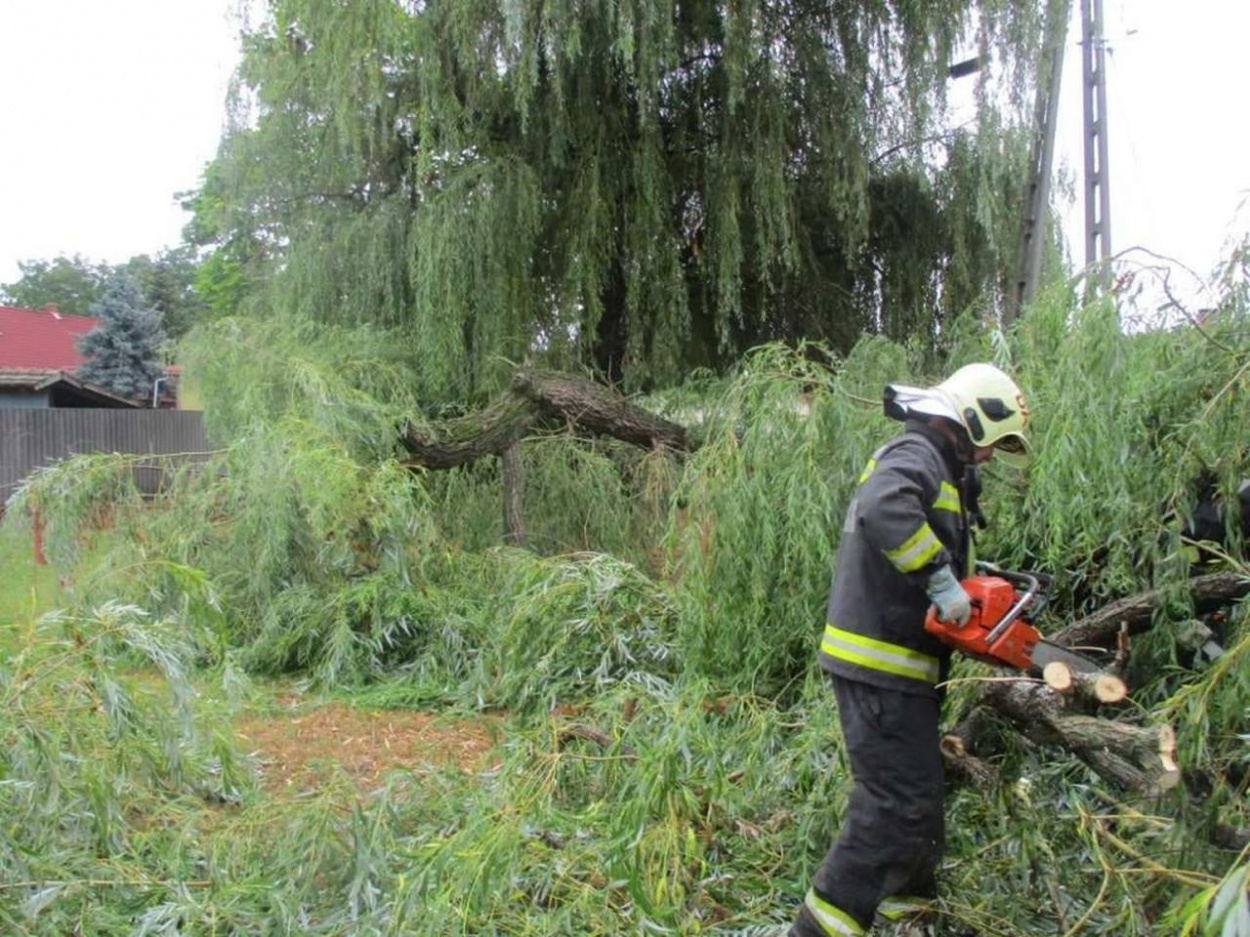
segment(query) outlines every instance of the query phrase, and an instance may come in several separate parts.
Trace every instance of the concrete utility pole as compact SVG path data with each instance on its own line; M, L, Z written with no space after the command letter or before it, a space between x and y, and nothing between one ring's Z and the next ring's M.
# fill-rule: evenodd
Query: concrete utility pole
M1007 325L1018 317L1024 305L1031 301L1036 291L1046 239L1046 232L1063 62L1071 4L1069 0L1050 0L1047 10L1043 46L1044 51L1043 70L1039 76L1035 109L1035 127L1031 153L1015 279L1003 313L1003 324Z
M1109 285L1111 248L1107 126L1106 117L1105 47L1102 0L1081 0L1082 18L1084 122L1085 231L1086 235L1085 260L1087 268L1101 263L1101 269L1096 280L1105 287Z

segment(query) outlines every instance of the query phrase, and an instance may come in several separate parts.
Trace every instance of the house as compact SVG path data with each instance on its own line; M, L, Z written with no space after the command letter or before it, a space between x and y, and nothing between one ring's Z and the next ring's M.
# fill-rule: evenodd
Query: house
M137 488L147 496L162 490L173 467L201 460L208 447L200 412L177 409L176 383L179 369L168 367L152 389L152 399L136 402L80 380L75 373L83 361L76 342L98 324L96 318L61 314L54 306L38 310L0 306L0 516L10 498L30 472L75 454L102 453L163 457L136 461L131 469Z
M12 369L0 368L0 408L136 408L136 403L98 387L84 383L68 372L33 369Z
M53 304L39 310L0 306L0 408L53 408L76 407L104 408L135 407L140 404L76 379L75 373L84 360L77 347L78 340L96 327L98 319L88 316L62 315ZM157 407L176 408L178 369L172 366L153 389Z

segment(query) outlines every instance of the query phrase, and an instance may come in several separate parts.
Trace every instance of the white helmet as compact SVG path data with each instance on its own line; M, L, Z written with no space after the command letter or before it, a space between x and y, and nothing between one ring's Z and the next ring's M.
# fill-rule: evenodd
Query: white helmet
M904 419L913 414L939 416L963 425L972 444L979 447L993 447L1009 464L1021 467L1028 462L1029 446L1025 432L1030 415L1024 395L1016 383L995 366L984 363L974 363L961 368L933 388L919 388L902 385L888 385L885 394L886 414L897 419Z
M1009 464L1021 466L1028 461L1029 445L1025 433L1030 416L1025 396L1015 381L993 365L985 363L974 363L961 368L934 388L949 401L974 445L980 447L994 447Z

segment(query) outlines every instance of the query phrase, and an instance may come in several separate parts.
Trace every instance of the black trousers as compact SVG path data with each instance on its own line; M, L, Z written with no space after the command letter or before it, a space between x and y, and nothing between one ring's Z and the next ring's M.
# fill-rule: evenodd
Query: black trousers
M944 847L943 775L938 729L940 701L929 696L915 695L835 677L833 681L844 740L854 781L843 826L811 885L816 898L840 910L867 931L881 902L901 897L926 898L936 897L935 873ZM802 937L824 937L828 932L805 906L791 932Z

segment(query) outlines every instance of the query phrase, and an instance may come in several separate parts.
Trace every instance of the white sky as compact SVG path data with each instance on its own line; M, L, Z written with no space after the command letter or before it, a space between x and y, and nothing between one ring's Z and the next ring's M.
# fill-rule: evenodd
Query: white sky
M17 261L80 254L91 260L115 263L177 245L186 219L173 194L196 187L204 165L213 157L224 121L224 101L237 50L236 0L0 0L0 284L18 279ZM1250 129L1240 108L1249 71L1243 46L1250 33L1250 3L1237 0L1104 0L1110 56L1107 70L1112 249L1117 253L1135 244L1181 261L1205 277L1216 263L1229 236L1245 232L1233 225L1239 204L1250 189ZM1078 0L1073 0L1074 18L1068 38L1057 158L1077 185L1076 200L1068 214L1073 260L1083 263L1082 142Z
M231 17L232 0L0 0L0 284L19 279L18 261L80 254L92 261L118 262L178 245L188 215L179 208L174 193L197 188L204 165L214 157L224 122L227 85L237 57L237 29Z
M1108 49L1106 70L1111 249L1114 255L1138 246L1181 262L1205 280L1225 254L1230 239L1241 239L1250 229L1250 214L1238 208L1250 193L1250 128L1240 104L1250 73L1245 47L1250 31L1250 2L1232 0L1102 0ZM1066 49L1056 150L1077 190L1064 223L1073 261L1078 267L1084 264L1083 137L1080 0L1072 0L1073 14ZM1212 299L1193 278L1178 269L1172 282L1180 298L1197 306ZM1129 259L1152 264L1153 259L1137 251Z

